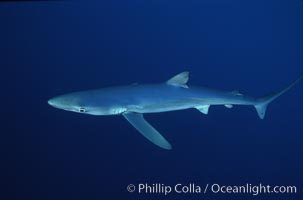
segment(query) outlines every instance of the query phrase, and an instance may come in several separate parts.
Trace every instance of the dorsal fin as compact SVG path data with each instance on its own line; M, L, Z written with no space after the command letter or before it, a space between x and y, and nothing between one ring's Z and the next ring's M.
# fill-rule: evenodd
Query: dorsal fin
M243 96L243 94L238 90L234 90L233 89L232 94L239 96Z
M172 85L174 86L188 88L188 86L186 85L189 79L189 72L183 72L181 73L180 73L176 75L170 79L166 82L168 85Z

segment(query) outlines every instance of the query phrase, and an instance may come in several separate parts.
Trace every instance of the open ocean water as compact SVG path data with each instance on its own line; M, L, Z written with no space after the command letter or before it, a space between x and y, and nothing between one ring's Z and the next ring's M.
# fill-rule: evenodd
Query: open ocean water
M174 147L171 151L162 150L145 139L121 116L89 116L55 109L46 104L49 98L69 92L118 85L164 82L181 71L190 71L189 85L203 86L230 91L237 90L246 95L258 97L280 90L303 74L303 2L299 0L258 0L254 1L196 0L182 1L178 0L128 1L119 0L107 1L81 1L65 0L59 1L0 1L0 55L2 98L1 165L1 199L35 200L120 199L288 199L303 200L303 92L303 82L270 104L265 120L260 120L252 106L235 106L232 110L221 106L212 106L207 116L194 109L164 113L146 114L146 119L158 129ZM255 189L247 194L212 192L210 187L223 186L257 186L261 184L273 186L296 186L297 193L257 194ZM178 194L175 190L166 195L160 190L168 186L173 187L180 182L185 188L193 185L202 187L200 192ZM130 183L135 185L135 192L128 192L127 187ZM139 186L151 186L150 190L143 189L139 194ZM203 194L207 183L209 189ZM161 189L156 192L157 183Z

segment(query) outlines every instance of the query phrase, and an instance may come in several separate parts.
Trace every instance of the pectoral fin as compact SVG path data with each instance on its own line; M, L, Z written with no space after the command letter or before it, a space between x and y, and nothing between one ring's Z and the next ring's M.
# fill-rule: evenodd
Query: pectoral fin
M145 120L143 115L144 114L128 112L130 113L123 113L123 115L128 121L130 123L145 137L150 141L156 145L164 149L170 150L172 147L168 141L152 126Z

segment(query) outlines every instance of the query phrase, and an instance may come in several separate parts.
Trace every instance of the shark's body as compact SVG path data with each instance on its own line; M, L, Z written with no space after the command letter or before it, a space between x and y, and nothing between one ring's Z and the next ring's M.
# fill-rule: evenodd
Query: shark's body
M118 115L122 114L137 130L153 143L165 149L171 149L171 145L166 141L164 137L145 120L143 116L144 113L152 113L163 112L195 108L205 114L208 114L208 110L211 105L224 105L228 108L232 108L233 105L251 105L255 107L260 118L264 118L267 106L269 103L287 91L303 78L300 78L286 88L279 92L262 98L254 98L245 96L236 91L228 92L199 87L188 87L187 84L189 72L184 72L175 76L166 82L161 84L141 85L136 84L128 86L116 87L72 93L53 98L49 100L49 104L60 109L94 115Z

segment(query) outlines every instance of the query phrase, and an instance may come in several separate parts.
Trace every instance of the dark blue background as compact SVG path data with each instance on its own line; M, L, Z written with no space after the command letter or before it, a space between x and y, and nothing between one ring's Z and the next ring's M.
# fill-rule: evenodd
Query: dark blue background
M303 73L303 2L298 0L267 0L245 1L239 0L227 1L223 0L167 1L163 0L143 1L81 1L0 3L1 41L1 53L0 66L4 69L1 75L2 93L2 116L1 147L2 189L6 199L140 199L250 199L252 195L171 195L167 197L160 195L144 195L130 194L125 190L128 184L142 182L172 184L194 182L201 185L215 183L230 185L252 184L297 185L299 194L260 195L253 199L302 199L303 167L302 147L303 131L302 119L303 103L302 83L270 105L265 120L259 120L253 107L236 107L232 110L221 107L211 107L209 115L205 116L193 109L168 113L151 114L145 116L173 145L173 151L166 151L156 147L146 140L120 116L96 117L57 110L47 105L47 99L63 93L122 84L162 82L179 72L186 70L191 72L190 85L200 85L226 90L240 89L242 93L253 96L260 96L283 88Z

